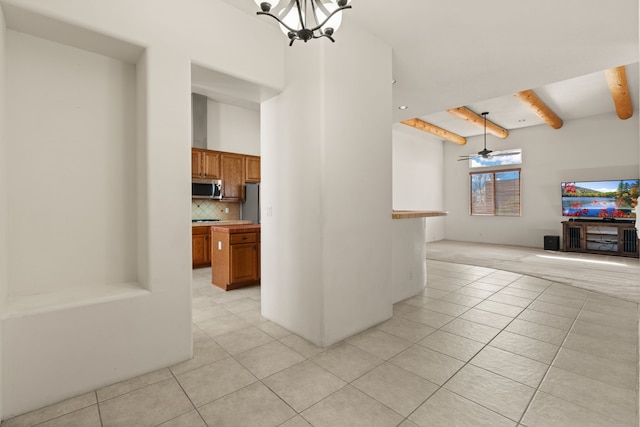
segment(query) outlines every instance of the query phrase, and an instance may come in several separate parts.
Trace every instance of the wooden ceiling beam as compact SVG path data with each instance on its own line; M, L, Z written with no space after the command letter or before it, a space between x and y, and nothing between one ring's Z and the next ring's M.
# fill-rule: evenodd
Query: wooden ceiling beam
M484 118L471 110L465 107L460 107L456 108L447 110L450 114L458 118L466 121L474 125L479 127L484 130ZM498 137L503 139L509 137L509 132L505 129L494 123L489 120L486 120L486 131Z
M439 137L445 140L461 145L466 145L466 138L424 121L417 118L407 120L400 122L406 125L423 131Z
M562 119L555 114L532 90L525 90L514 94L514 95L527 106L537 115L550 126L555 129L560 129L563 125Z
M626 72L626 69L623 65L612 69L605 70L605 75L609 89L611 93L617 114L620 119L625 120L633 116L633 107L628 87Z

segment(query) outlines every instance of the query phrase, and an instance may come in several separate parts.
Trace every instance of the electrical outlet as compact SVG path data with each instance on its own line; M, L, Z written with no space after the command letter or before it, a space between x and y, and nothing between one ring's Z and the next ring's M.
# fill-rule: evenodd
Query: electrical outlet
M225 207L225 213L229 213L229 208L227 207Z
M265 214L267 216L272 216L272 208L271 206L267 206L265 210L266 211Z
M220 241L218 241L218 250L222 250L222 242Z

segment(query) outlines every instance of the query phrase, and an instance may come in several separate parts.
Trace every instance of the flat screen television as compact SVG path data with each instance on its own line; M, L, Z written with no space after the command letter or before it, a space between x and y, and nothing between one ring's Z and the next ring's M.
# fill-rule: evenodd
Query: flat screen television
M626 180L585 181L577 182L562 182L562 215L568 217L607 218L617 218L624 219L635 218L635 212L633 208L638 203L639 179Z

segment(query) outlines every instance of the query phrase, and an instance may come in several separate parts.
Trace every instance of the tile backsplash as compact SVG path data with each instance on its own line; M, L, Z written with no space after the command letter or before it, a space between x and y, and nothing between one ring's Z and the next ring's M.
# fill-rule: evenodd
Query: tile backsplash
M236 220L240 219L240 203L217 201L202 199L192 199L192 219L211 219L232 220ZM229 212L225 213L225 208L228 208Z

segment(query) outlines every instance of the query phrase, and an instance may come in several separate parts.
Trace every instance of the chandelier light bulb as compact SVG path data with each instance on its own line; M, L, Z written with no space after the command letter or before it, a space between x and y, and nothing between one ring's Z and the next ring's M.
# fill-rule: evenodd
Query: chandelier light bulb
M290 31L286 26L293 29L297 31L301 30L303 24L300 22L298 9L295 6L287 10L287 8L283 9L280 13L279 19L282 23L280 25L280 29L285 35L289 35ZM306 19L305 15L305 11L303 9L302 13L303 19Z
M321 28L322 32L330 35L339 29L342 21L342 11L337 11ZM323 22L327 17L321 8L317 8L316 11L318 19L318 24ZM326 5L325 6L329 13L330 14L335 11L339 9L339 6L333 2Z

